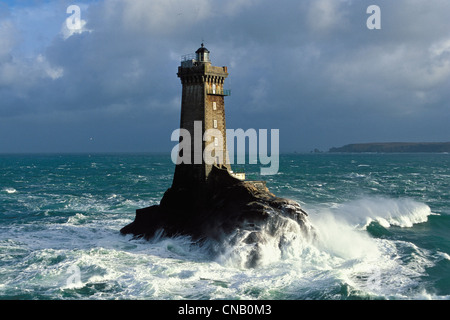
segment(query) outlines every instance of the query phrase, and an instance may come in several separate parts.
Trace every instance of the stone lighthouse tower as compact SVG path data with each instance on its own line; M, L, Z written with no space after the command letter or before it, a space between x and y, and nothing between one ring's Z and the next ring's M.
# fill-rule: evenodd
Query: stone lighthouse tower
M180 133L180 147L177 164L173 181L173 187L193 187L204 184L207 180L213 166L229 170L229 163L226 145L226 130L224 97L230 95L230 90L224 89L224 82L228 75L226 67L211 66L210 51L202 44L195 54L183 56L177 74L182 84L182 95L180 129L188 130L190 137L190 141L182 141L184 137ZM205 154L209 156L210 161L205 161Z
M218 248L224 248L220 243L231 235L240 243L245 243L252 246L246 265L250 267L255 266L262 260L260 241L265 241L263 230L274 229L273 226L282 226L286 224L287 218L298 223L301 230L308 238L312 228L306 219L307 214L302 210L299 204L291 200L277 197L268 190L265 181L247 181L244 176L233 173L229 165L227 149L224 98L231 93L224 89L224 82L228 75L226 67L211 66L210 53L203 45L194 54L183 57L177 72L182 84L182 97L179 148L174 150L171 156L178 155L172 185L164 194L159 204L136 210L135 220L120 230L121 234L132 234L136 237L144 237L148 239L157 235L173 236L178 235L189 235L195 241L210 239L217 241ZM285 242L284 228L271 233L274 239L279 238L279 245ZM209 153L211 162L204 159ZM225 240L226 249L231 244ZM290 224L289 233L294 229ZM207 132L213 132L210 137Z

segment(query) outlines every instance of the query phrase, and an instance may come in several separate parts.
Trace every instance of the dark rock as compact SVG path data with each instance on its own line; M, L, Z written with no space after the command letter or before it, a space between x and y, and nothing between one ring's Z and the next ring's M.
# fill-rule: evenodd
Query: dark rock
M237 229L251 232L245 236L245 243L259 243L262 238L260 234L263 225L269 220L275 220L283 218L288 218L297 222L305 233L310 232L306 219L307 215L296 201L277 197L269 191L264 182L260 181L242 181L231 176L227 170L214 166L205 185L193 186L192 188L172 187L165 192L160 204L137 210L135 220L130 224L121 229L121 234L132 234L137 237L152 238L158 231L163 230L165 236L186 235L191 236L193 240L200 240L211 239L220 241L223 237L232 233ZM251 265L255 264L257 260L256 256L251 259ZM281 223L271 223L276 228ZM268 231L273 234L276 230Z

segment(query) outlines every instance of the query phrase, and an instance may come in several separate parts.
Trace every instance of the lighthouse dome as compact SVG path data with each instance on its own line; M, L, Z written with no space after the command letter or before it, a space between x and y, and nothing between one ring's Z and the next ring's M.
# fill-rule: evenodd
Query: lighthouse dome
M206 48L205 48L203 43L202 43L200 48L196 51L196 60L199 62L210 62L210 58L209 57L210 51Z

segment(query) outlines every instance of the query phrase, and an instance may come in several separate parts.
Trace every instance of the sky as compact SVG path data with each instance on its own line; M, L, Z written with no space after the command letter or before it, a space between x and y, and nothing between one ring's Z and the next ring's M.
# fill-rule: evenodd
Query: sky
M225 98L227 129L279 129L279 147L281 152L308 152L316 148L323 151L351 143L376 142L439 142L450 141L450 0L226 0L185 0L9 1L0 0L0 153L76 152L169 152L178 143L171 141L171 133L180 126L181 84L176 74L182 55L195 52L203 41L210 51L213 66L228 66L229 76L224 84L233 94ZM71 4L80 7L80 29L68 29L67 20L74 16L66 10ZM372 5L378 5L380 29L370 29L366 22L374 17L366 9Z

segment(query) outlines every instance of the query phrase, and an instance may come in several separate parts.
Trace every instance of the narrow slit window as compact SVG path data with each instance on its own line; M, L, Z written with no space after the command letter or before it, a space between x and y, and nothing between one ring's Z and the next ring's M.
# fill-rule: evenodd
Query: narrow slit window
M217 110L217 107L216 102L213 102L213 110Z
M217 120L213 120L213 124L214 128L217 128Z
M216 138L214 139L215 145L216 146L218 146L219 145L218 138Z

